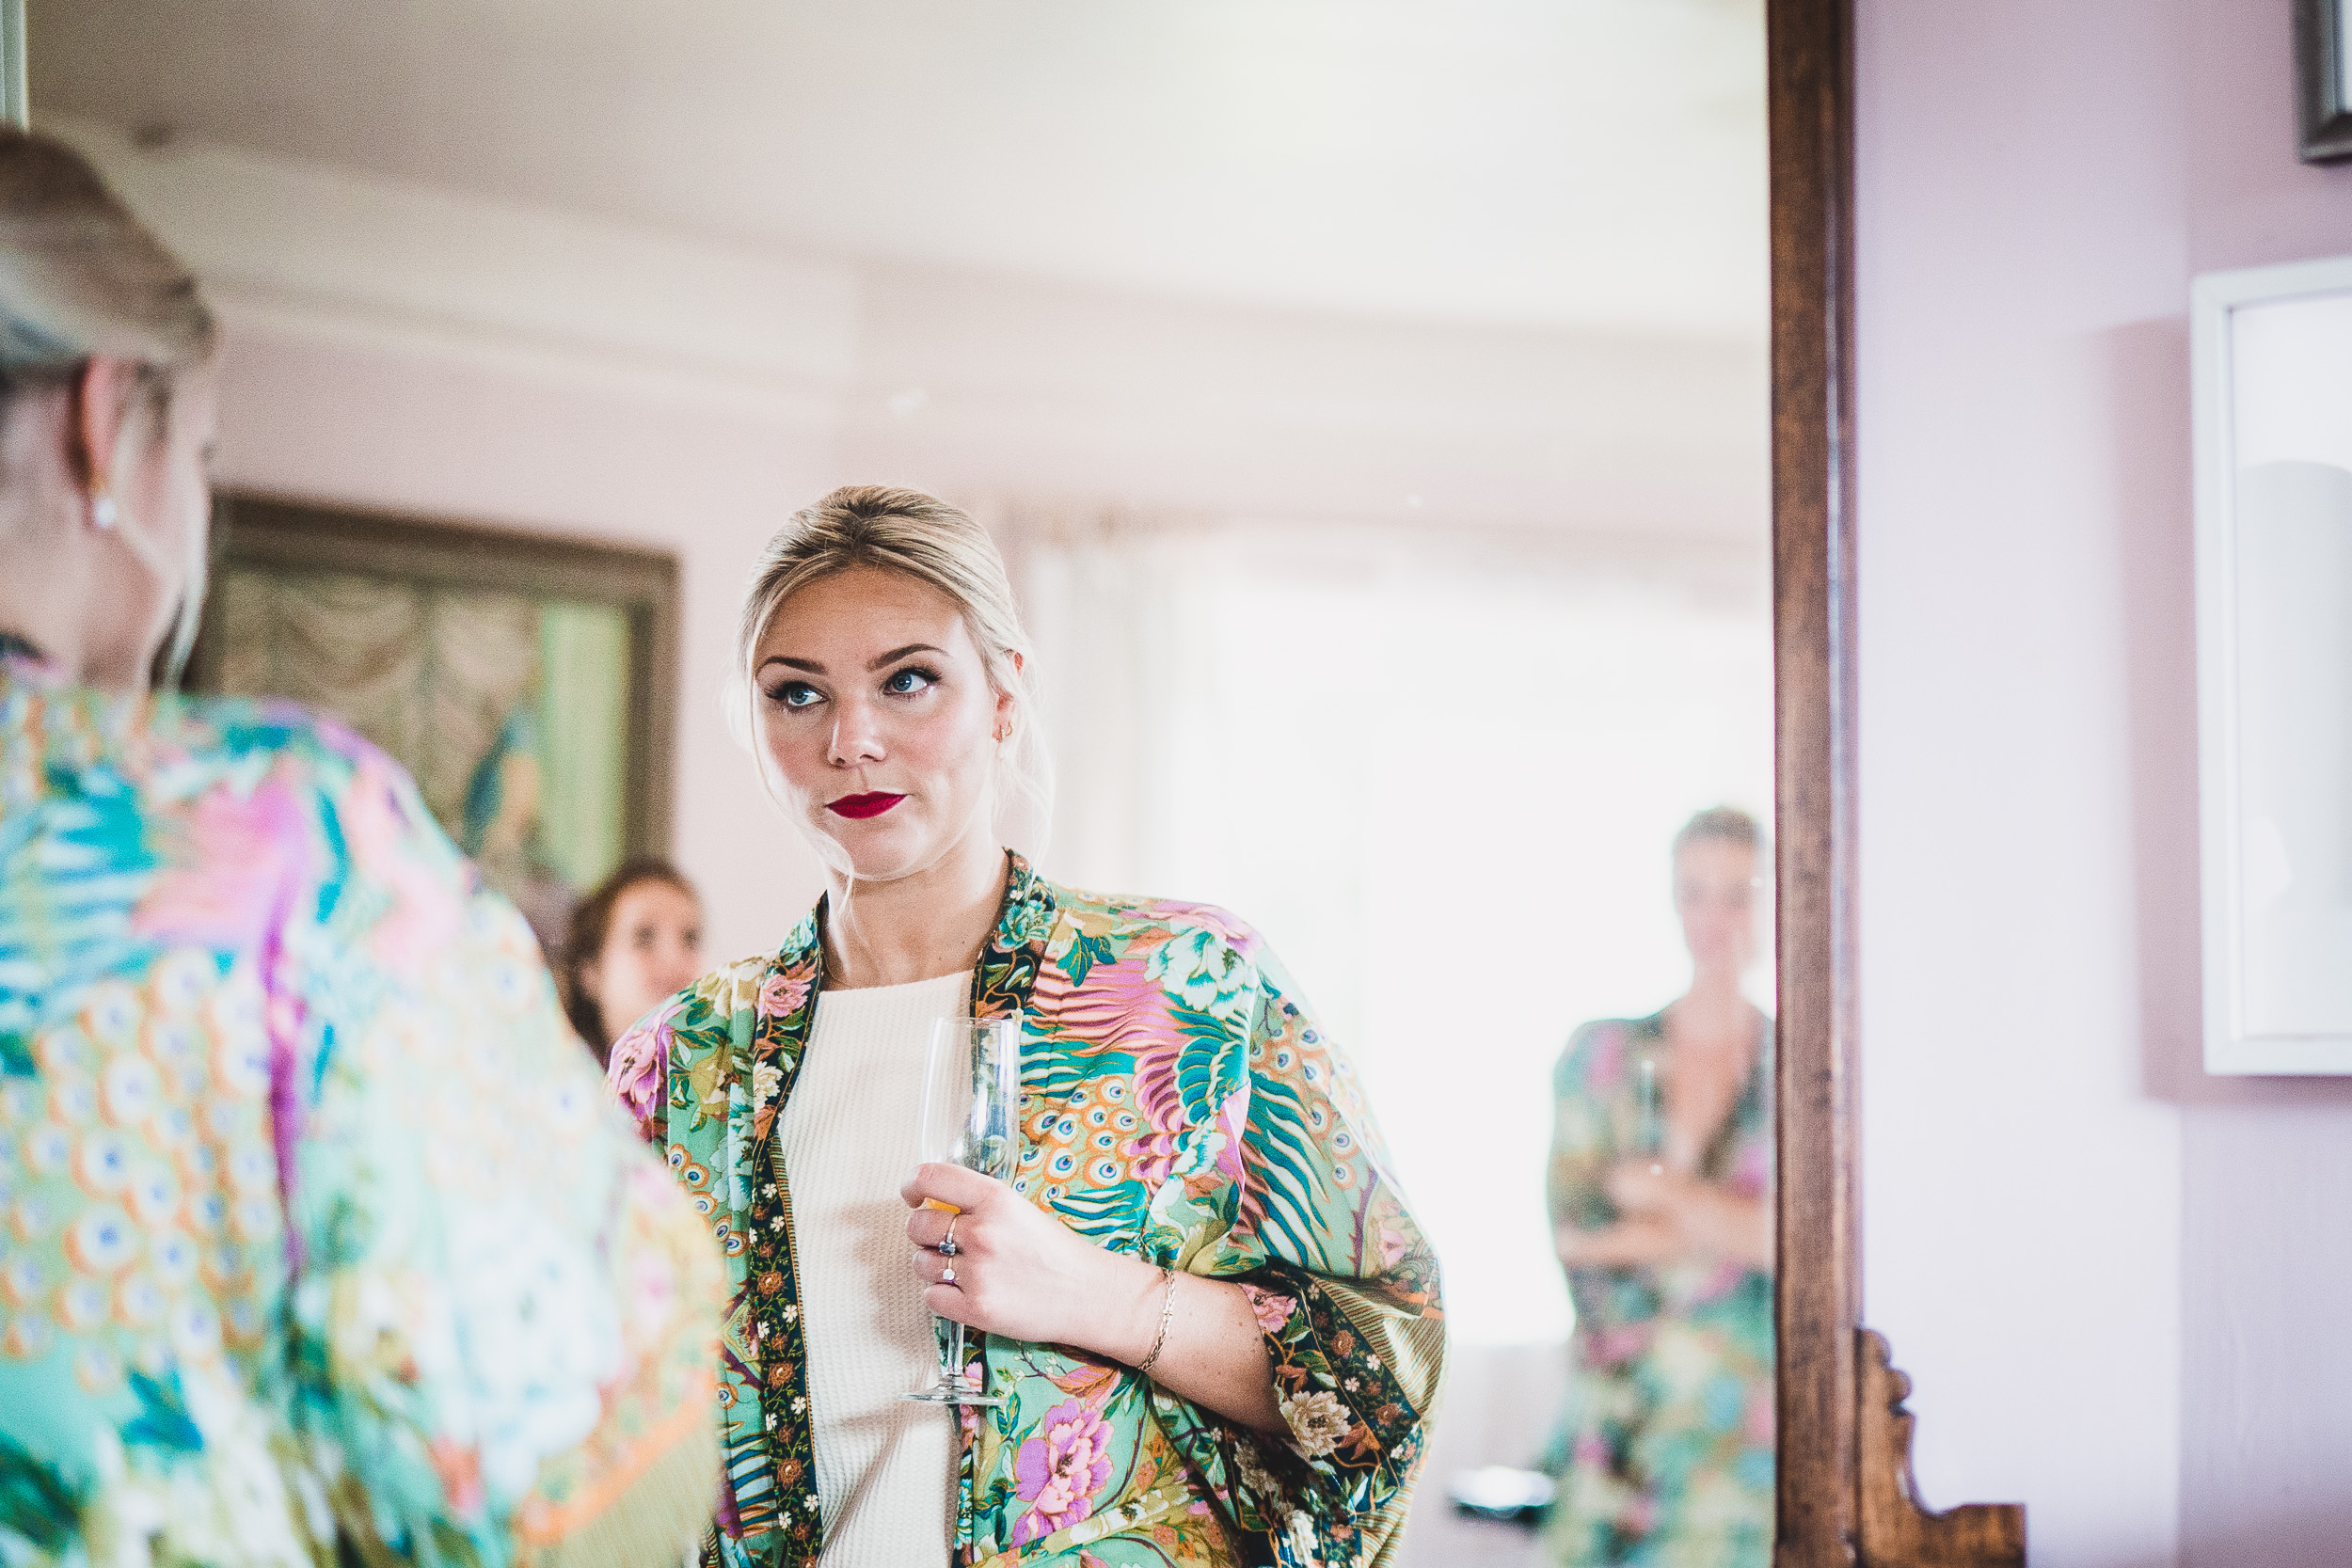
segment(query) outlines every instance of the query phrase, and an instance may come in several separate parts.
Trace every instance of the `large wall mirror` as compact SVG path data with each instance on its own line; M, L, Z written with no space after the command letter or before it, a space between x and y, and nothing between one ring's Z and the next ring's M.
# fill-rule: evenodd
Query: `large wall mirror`
M1926 1511L1909 1486L1902 1377L1861 1327L1853 1211L1851 17L1846 0L1311 0L1109 7L1062 0L882 4L240 0L31 0L33 122L83 147L206 278L229 325L221 478L256 507L479 520L676 562L675 689L631 710L660 717L663 826L633 825L705 886L715 957L773 948L817 890L714 711L737 594L762 539L795 507L845 482L913 483L966 506L1002 546L1036 643L1060 791L1038 863L1059 881L1226 904L1259 926L1352 1056L1445 1275L1449 1370L1412 1511L1378 1556L1388 1564L1945 1565L2023 1562L2021 1510Z

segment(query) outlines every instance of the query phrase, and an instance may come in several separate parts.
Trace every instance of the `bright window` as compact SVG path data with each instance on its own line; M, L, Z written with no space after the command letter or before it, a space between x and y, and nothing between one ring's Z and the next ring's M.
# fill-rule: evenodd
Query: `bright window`
M1654 1011L1688 983L1668 895L1667 841L1691 812L1725 801L1763 813L1771 798L1770 631L1761 562L1532 553L1489 560L1425 539L1363 540L1280 531L1147 538L1029 553L1026 578L1052 688L1048 712L1065 776L1053 864L1073 881L1228 905L1266 935L1331 1033L1359 1061L1401 1175L1441 1253L1453 1331L1468 1342L1559 1339L1570 1324L1542 1199L1552 1063L1579 1022Z

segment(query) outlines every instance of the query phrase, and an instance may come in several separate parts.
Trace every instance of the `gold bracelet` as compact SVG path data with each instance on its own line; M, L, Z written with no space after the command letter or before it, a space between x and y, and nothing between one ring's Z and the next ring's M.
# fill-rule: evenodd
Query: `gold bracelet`
M1140 1374L1148 1374L1159 1357L1165 1346L1173 1314L1176 1274L1172 1269L1163 1265L1161 1271L1164 1291L1163 1304L1156 1336L1149 1354L1135 1369Z

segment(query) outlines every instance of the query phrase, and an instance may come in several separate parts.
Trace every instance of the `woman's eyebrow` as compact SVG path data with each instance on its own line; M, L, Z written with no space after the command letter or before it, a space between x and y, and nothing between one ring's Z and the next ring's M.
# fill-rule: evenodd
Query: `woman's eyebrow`
M946 657L945 650L930 644L916 643L907 645L888 652L870 661L867 667L869 671L877 671L887 665L910 655L920 652L930 652Z
M768 665L780 663L811 673L821 674L825 673L825 667L819 662L797 658L780 655L771 655L761 662L760 670L764 671Z

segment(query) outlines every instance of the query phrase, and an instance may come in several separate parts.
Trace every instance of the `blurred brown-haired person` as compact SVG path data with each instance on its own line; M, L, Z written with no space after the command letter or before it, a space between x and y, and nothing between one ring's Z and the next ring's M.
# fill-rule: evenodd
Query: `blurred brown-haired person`
M666 860L643 856L625 863L579 901L572 911L560 967L563 999L573 1027L603 1067L608 1061L612 1045L637 1020L695 981L702 972L702 903L691 882Z

